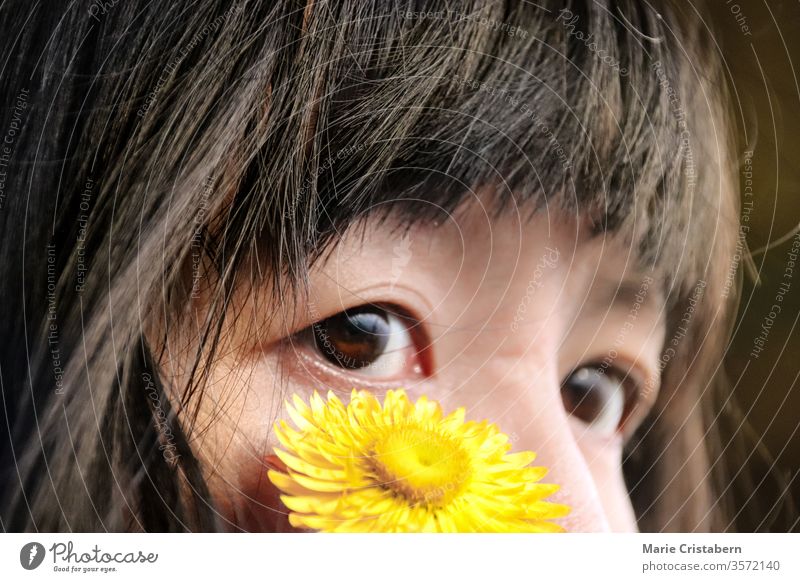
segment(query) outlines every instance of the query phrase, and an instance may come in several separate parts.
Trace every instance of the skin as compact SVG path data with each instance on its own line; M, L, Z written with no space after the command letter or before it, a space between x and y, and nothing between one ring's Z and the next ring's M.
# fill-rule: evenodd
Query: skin
M413 400L423 393L440 401L446 412L463 405L470 420L489 419L510 435L514 450L534 450L538 456L534 464L551 468L544 481L562 485L550 500L571 505L573 513L560 521L569 531L636 531L636 523L621 471L623 441L645 414L656 398L659 374L658 360L664 339L663 302L656 285L635 268L635 256L622 238L588 237L586 225L571 217L542 213L524 220L512 212L490 217L481 197L435 224L420 225L408 233L368 222L348 231L327 259L312 268L309 297L292 310L265 305L262 293L239 293L234 300L239 317L226 330L222 347L213 364L191 440L204 468L213 494L232 529L289 531L284 512L265 475L266 459L275 443L271 426L282 413L283 395L295 392L306 398L314 388L335 390L345 402L352 387L367 388L379 395L389 388L404 387ZM319 320L366 303L392 304L414 318L410 324L403 355L366 372L336 368L301 331ZM579 366L599 362L610 354L608 373L623 378L631 393L620 429L588 424L565 410L561 383ZM172 336L165 372L180 386L193 334L185 329L180 337ZM193 307L202 313L205 298Z

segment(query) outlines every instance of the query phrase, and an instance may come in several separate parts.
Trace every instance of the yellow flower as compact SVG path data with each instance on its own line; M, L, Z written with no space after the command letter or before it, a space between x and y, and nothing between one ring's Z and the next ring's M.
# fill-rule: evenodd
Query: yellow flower
M465 421L463 407L445 417L439 404L423 396L413 404L402 390L387 392L383 405L367 391L353 391L347 407L330 391L326 401L315 391L308 406L297 394L286 408L297 429L280 420L274 428L281 447L274 451L286 467L286 472L269 470L269 479L285 494L280 497L288 509L291 526L329 532L561 532L563 528L549 520L568 514L569 507L542 500L558 489L558 485L538 483L548 469L528 466L535 459L535 452L507 453L512 445L493 423Z

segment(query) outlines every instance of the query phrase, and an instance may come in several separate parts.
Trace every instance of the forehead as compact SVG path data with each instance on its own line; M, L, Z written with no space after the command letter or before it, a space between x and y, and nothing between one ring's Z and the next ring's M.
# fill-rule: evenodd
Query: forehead
M324 271L329 277L328 285L339 287L344 292L363 283L367 272L374 278L391 280L393 285L415 277L436 288L438 293L451 293L457 288L462 295L502 301L526 285L551 286L558 297L590 309L607 309L617 304L633 304L645 285L646 305L659 306L661 299L654 273L640 269L635 246L622 234L593 234L585 218L556 209L540 211L532 215L511 211L493 213L484 196L477 196L472 202L451 213L443 213L435 220L417 222L406 229L398 222L366 219L356 228L348 230L325 262Z

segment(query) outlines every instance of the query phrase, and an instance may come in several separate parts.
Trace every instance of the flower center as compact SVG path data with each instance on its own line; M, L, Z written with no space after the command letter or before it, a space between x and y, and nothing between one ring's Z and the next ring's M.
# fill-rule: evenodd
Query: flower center
M453 439L436 431L416 426L396 427L374 443L373 454L369 459L372 468L382 486L401 495L410 501L434 504L443 504L449 501L458 493L470 474L469 457L459 443Z

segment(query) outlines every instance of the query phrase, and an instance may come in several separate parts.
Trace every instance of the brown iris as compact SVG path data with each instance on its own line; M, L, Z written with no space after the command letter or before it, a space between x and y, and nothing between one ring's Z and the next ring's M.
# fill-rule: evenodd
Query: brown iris
M383 354L389 340L390 326L387 313L382 309L374 306L363 306L342 312L316 323L312 326L315 343L321 354L332 363L345 369L359 369L370 365Z

